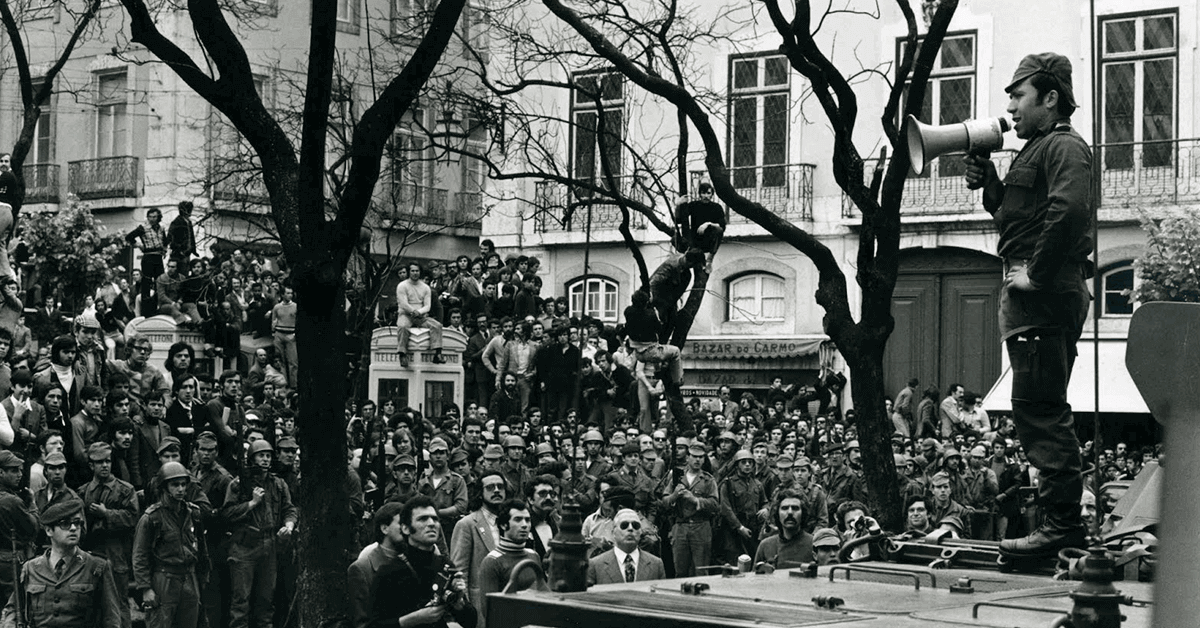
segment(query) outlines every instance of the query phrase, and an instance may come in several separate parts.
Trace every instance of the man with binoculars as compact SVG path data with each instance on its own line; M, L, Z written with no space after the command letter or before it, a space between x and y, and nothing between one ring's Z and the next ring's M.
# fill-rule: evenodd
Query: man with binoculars
M1088 255L1092 251L1091 152L1083 138L1070 126L1069 118L1076 108L1069 59L1053 52L1025 56L1006 90L1015 131L1026 143L1001 181L991 160L975 155L966 156L968 187L983 190L984 208L992 214L999 231L998 253L1004 261L1005 278L1000 297L999 323L1013 369L1012 405L1018 435L1030 461L1040 471L1039 501L1045 515L1043 523L1027 537L1001 541L1000 552L1012 556L1050 555L1065 547L1084 547L1086 534L1079 507L1082 489L1080 448L1065 393L1091 298L1085 281L1095 273Z

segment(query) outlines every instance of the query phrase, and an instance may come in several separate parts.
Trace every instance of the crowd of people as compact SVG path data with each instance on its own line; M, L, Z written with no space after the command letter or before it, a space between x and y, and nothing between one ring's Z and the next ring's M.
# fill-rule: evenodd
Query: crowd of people
M739 563L758 570L836 562L845 544L880 531L878 520L902 520L908 535L998 540L1020 536L1037 525L1032 489L1038 481L1008 418L988 417L975 394L951 385L944 396L914 380L887 406L895 424L894 461L902 486L904 513L874 513L868 505L854 410L843 409L845 376L827 369L812 382L775 382L765 391L691 398L673 412L662 398L684 380L679 350L661 342L668 301L684 269L708 262L691 249L663 264L648 290L638 290L619 325L572 315L564 296L543 295L537 257L499 255L486 239L478 257L406 266L398 285L396 306L381 313L378 325L459 329L468 339L464 354L465 408L448 403L437 417L387 399L351 401L346 410L350 502L362 551L347 569L355 626L441 624L450 620L471 628L485 621L487 594L502 590L524 560L546 566L565 503L579 506L589 550L588 583L605 583L689 576ZM301 522L294 503L300 484L295 391L295 305L283 264L239 252L198 259L179 226L154 236L160 216L150 216L128 239L142 248L142 269L129 280L116 268L74 318L65 316L51 296L28 315L20 304L18 281L4 282L9 317L0 313L0 373L0 556L20 570L0 568L0 599L9 600L0 624L69 625L80 619L107 626L231 626L295 625L297 562L291 536ZM164 314L204 334L207 358L225 360L220 377L201 372L193 346L176 342L160 365L149 361L155 346L126 326L134 314ZM1155 453L1120 446L1103 454L1103 480L1133 477ZM239 368L242 333L273 339ZM515 574L518 588L546 586L536 569ZM63 582L97 591L88 601L63 597ZM431 332L431 348L440 359L438 335ZM386 590L414 591L412 596L381 595Z

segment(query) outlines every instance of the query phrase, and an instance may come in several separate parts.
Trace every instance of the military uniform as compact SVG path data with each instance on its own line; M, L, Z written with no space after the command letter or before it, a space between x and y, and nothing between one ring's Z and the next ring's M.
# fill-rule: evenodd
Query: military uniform
M720 488L721 513L724 524L722 528L725 536L726 562L737 565L737 558L742 554L747 554L752 557L756 554L761 523L757 514L766 504L766 496L761 482L752 475L744 476L736 471L722 482ZM744 526L752 532L749 538L742 537L738 531ZM736 467L737 462L731 463Z
M108 561L77 548L74 555L66 559L60 577L51 564L49 551L27 562L21 569L20 582L24 595L21 603L26 625L42 628L69 628L99 626L105 628L119 628L122 624L122 605L128 613L128 600L126 595L119 593ZM16 628L18 624L15 601L11 596L0 620L0 628Z
M127 628L132 624L127 596L130 574L133 534L139 511L136 493L132 485L111 475L107 482L94 478L80 490L87 512L94 505L103 505L107 512L104 516L88 515L89 529L81 544L89 551L108 560L121 604L121 625Z
M526 487L527 488L533 477L528 467L521 463L506 459L500 466L501 473L505 478L508 484L508 495L524 499Z
M230 594L228 572L228 531L221 513L228 488L234 477L217 462L210 469L204 469L198 465L193 466L193 475L201 491L205 493L213 510L203 521L204 532L211 565L208 581L202 588L201 595L202 603L209 628L221 628L228 613Z
M662 484L660 505L671 514L672 527L669 538L671 545L676 577L691 577L697 574L697 568L709 565L711 561L712 543L712 519L720 511L718 489L715 477L701 469L690 482L685 471L667 476L675 478L674 483L670 478ZM691 492L691 498L674 492L678 485Z
M278 531L289 522L294 527L297 520L297 512L285 483L269 473L256 470L243 481L235 479L228 487L222 512L231 529L229 556L231 588L230 628L247 628L252 613L258 626L268 628L272 625L273 603L277 567L275 542ZM250 502L255 487L262 487L266 494L257 507L252 508Z
M12 580L12 567L14 559L18 564L25 562L31 553L34 540L39 529L37 520L31 508L32 500L27 505L26 500L4 487L0 492L0 595L11 596L14 586ZM0 452L0 454L7 454L11 456L10 452Z
M563 504L574 502L579 504L581 513L592 513L598 505L598 497L596 493L596 478L589 474L585 473L577 476L573 475L567 483L564 491Z
M147 610L147 627L152 628L194 628L198 625L201 605L200 593L201 583L206 580L209 567L204 535L196 529L202 520L200 507L186 501L175 503L169 497L149 507L137 524L133 551L133 570L135 585L140 590L153 589L157 598L157 606Z

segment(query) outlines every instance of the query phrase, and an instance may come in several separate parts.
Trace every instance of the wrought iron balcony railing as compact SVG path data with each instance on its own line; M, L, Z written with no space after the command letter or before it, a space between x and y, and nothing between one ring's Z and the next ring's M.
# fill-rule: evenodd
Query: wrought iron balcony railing
M590 190L570 189L567 185L552 181L538 181L535 187L535 205L537 212L535 219L535 231L540 232L583 232L588 226L588 217L590 209L590 226L593 231L618 229L623 219L621 207L609 198L591 198ZM653 203L644 197L641 186L634 185L634 177L618 177L618 193L645 203ZM635 229L644 226L644 219L640 213L630 210L630 226Z
M968 190L964 176L965 168L962 160L965 153L948 153L930 163L921 176L910 173L905 185L901 208L902 213L926 215L965 214L983 211L981 190ZM1008 150L994 152L992 158L996 165L999 176L1005 176L1016 152ZM847 218L860 216L858 209L848 197L842 194L842 215ZM877 160L867 160L864 175L865 182L870 183ZM890 163L889 159L883 166L885 170Z
M395 204L396 224L403 224L407 222L414 222L427 224L444 225L450 217L447 212L449 192L444 189L421 185L401 183L393 184L393 200Z
M730 177L739 194L752 201L760 204L773 213L788 220L813 220L813 176L816 168L814 164L796 163L788 164L730 169ZM700 183L707 180L707 171L692 171L691 176L691 192L695 194ZM732 223L749 223L749 219L730 211L727 219Z
M24 204L41 203L60 203L60 166L56 164L43 163L26 165L22 169L25 186L25 195Z
M482 192L455 192L455 210L452 221L454 225L469 228L480 229L483 211L482 198Z
M69 191L84 200L114 198L132 198L141 196L141 161L138 157L128 156L102 158L68 162L68 183Z

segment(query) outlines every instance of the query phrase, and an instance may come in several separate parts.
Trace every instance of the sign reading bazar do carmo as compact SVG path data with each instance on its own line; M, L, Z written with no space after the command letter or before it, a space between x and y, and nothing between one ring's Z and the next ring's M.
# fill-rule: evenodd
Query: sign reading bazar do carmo
M685 350L685 357L696 359L777 358L794 357L809 355L818 351L822 339L776 339L765 338L759 339L713 340L688 340Z

